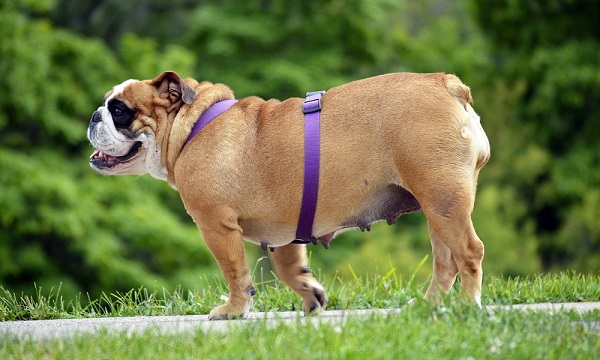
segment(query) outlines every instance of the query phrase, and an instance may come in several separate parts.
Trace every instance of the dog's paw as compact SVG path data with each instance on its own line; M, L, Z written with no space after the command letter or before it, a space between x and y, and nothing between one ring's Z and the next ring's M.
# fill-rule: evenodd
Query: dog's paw
M233 306L229 303L218 306L211 311L208 317L209 320L223 320L246 319L248 316L249 310L252 304L252 303L244 308L240 309L237 309Z
M301 284L303 285L304 300L303 305L303 309L305 316L315 315L321 312L325 309L328 299L327 295L323 287L316 281L312 281Z

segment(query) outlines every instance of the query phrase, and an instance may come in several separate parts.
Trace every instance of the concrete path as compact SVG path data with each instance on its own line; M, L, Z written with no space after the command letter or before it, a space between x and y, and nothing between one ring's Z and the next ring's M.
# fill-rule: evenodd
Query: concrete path
M268 326L275 326L282 321L289 322L298 321L305 322L310 321L316 324L323 323L343 323L348 317L367 317L377 314L384 315L398 313L403 309L373 309L369 310L350 310L346 311L338 310L325 311L320 316L304 318L299 312L251 313L247 320L223 321L209 321L207 315L163 316L146 316L103 318L47 320L17 321L0 322L0 339L6 336L11 336L21 339L46 340L57 339L69 339L78 335L93 334L105 331L113 333L122 333L128 336L150 330L154 330L161 333L169 333L194 332L200 329L204 331L226 331L232 327L244 326L259 321L266 321ZM600 302L590 302L586 303L565 303L555 304L547 303L524 305L502 306L486 306L487 311L514 309L513 310L550 311L572 310L582 313L600 309ZM594 322L593 328L600 332L600 322Z

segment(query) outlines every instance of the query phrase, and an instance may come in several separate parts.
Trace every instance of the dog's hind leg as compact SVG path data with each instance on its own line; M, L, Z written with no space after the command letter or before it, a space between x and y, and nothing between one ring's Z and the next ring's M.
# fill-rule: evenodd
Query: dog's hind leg
M449 192L446 196L456 196L452 201L452 206L445 212L439 212L439 203L447 203L439 193L437 197L429 197L430 201L422 202L424 212L432 235L432 243L434 255L434 276L431 284L426 294L427 298L435 298L438 290L449 291L457 270L461 277L461 283L464 293L476 302L478 306L481 306L482 269L481 265L484 254L484 246L475 231L470 217L473 206L470 191L461 192Z
M425 299L430 301L439 302L440 293L448 293L455 281L459 271L456 263L449 248L444 244L433 230L430 224L428 227L433 256L433 277L430 285L425 295Z
M319 312L326 307L327 300L327 296L322 286L312 275L308 267L308 261L306 253L306 245L293 244L289 244L281 247L277 247L275 251L270 253L270 258L276 274L280 280L290 287L303 298L303 310L306 315L314 314Z

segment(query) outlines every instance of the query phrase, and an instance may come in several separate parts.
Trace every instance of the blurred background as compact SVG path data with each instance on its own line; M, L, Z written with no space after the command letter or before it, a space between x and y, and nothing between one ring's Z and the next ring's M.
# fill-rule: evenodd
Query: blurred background
M254 94L268 98L303 97L306 91L325 89L359 78L397 71L456 73L470 88L492 147L492 159L482 171L473 219L479 235L486 245L484 273L507 277L568 269L586 273L600 271L600 3L596 0L454 0L316 0L199 0L0 0L0 286L14 292L34 293L34 287L60 288L63 297L87 292L92 296L146 286L152 289L196 289L200 279L220 272L176 193L167 184L147 176L105 177L90 170L87 159L92 150L86 138L87 123L108 89L128 78L151 79L167 68L197 79L228 84L239 98ZM422 213L402 216L395 225L377 224L370 233L349 232L333 241L331 249L309 246L312 268L332 279L394 271L405 279L415 272L419 264L431 251ZM261 247L248 244L249 266L268 277L268 262ZM415 276L424 281L431 273L431 256Z

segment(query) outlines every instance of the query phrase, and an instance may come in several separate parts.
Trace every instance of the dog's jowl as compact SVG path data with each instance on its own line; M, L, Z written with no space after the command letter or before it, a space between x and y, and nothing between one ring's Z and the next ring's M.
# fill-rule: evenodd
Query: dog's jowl
M268 249L277 276L303 298L303 310L308 314L320 311L327 303L326 293L307 268L306 245L297 243L302 207L309 207L307 240L328 245L339 231L349 228L368 229L372 223L382 220L392 223L403 213L422 210L427 220L434 261L432 280L425 298L435 301L452 287L459 273L464 294L480 305L484 247L473 227L471 213L474 205L478 173L490 156L489 142L472 107L470 90L455 75L439 74L394 73L356 81L304 98L293 98L282 101L251 97L235 100L232 91L225 85L186 79L173 72L165 72L151 80L128 80L107 92L103 105L93 113L87 135L95 150L89 159L91 167L105 175L150 173L153 177L167 181L177 190L221 269L229 287L228 302L212 310L210 319L243 318L247 316L255 291L247 264L243 241L251 241Z

